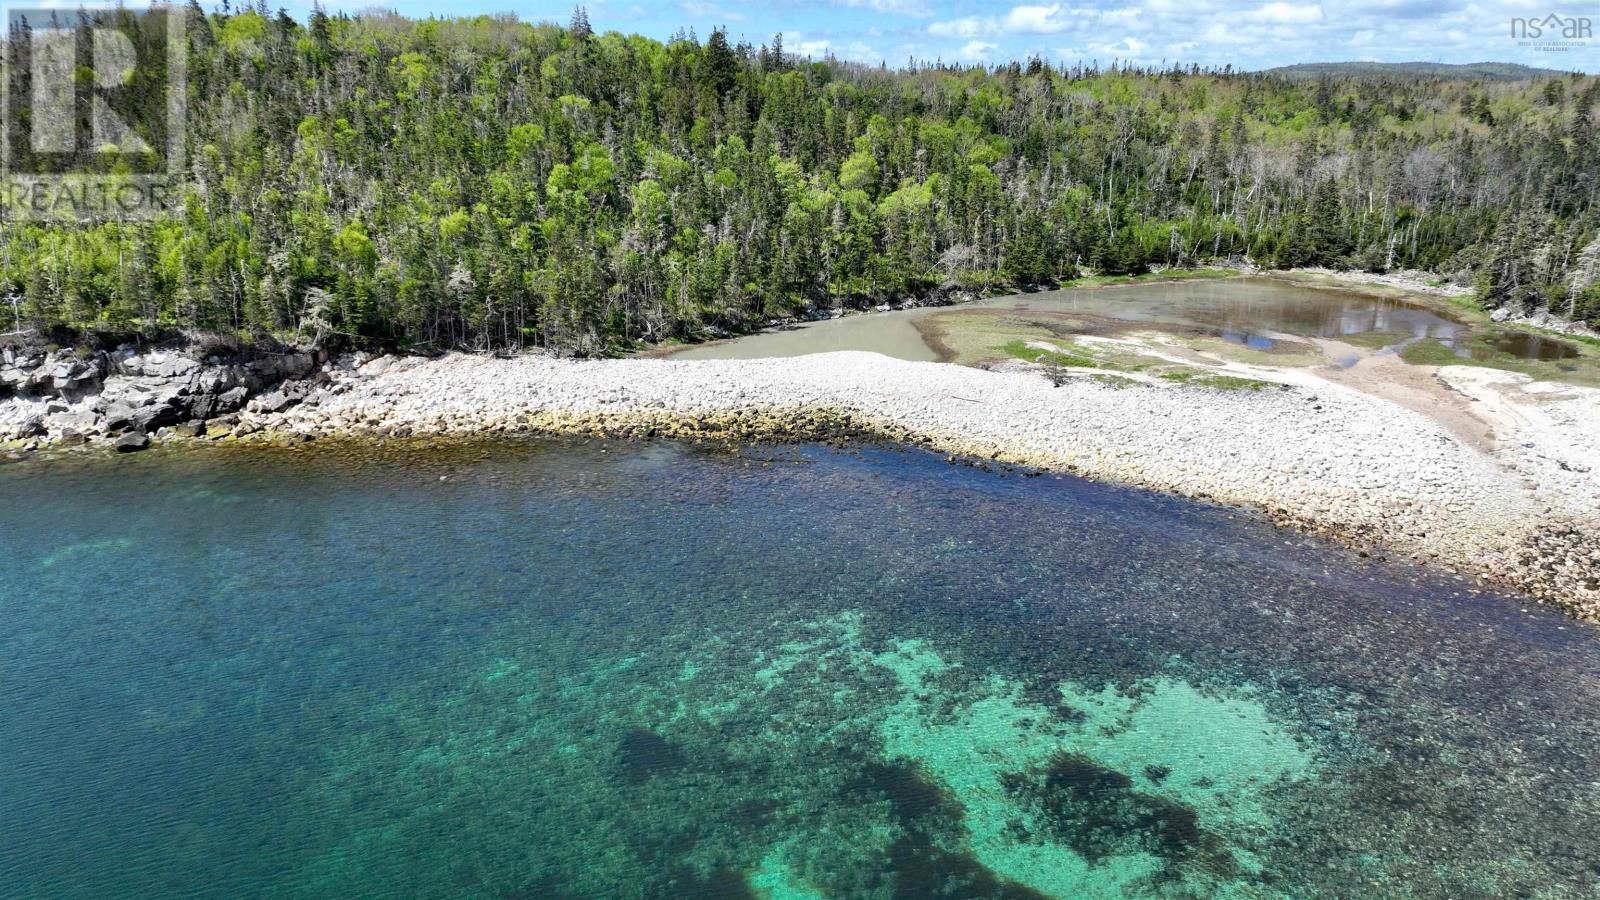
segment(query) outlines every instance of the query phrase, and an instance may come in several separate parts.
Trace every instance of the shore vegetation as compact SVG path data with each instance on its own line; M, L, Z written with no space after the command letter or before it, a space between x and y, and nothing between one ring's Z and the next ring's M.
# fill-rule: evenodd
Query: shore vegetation
M388 13L285 15L249 5L209 12L189 6L186 142L191 175L170 212L149 222L13 223L0 236L0 333L72 329L137 334L176 329L313 342L438 349L543 347L578 353L736 332L809 309L877 306L956 290L983 293L1239 266L1431 271L1475 287L1473 305L1600 321L1600 144L1595 124L1600 78L1576 74L1521 82L1330 76L1310 80L1221 68L1058 65L1035 58L992 67L912 60L898 70L795 55L777 35L762 47L684 32L665 42L591 27L586 13L566 27L500 16L415 20Z

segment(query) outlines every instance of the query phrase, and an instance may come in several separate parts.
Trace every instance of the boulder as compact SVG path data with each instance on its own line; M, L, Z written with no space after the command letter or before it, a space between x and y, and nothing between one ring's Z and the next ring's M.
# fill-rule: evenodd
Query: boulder
M209 393L202 393L191 398L188 407L189 414L195 418L201 420L208 419L214 416L216 412L216 395Z
M22 439L45 435L44 418L43 414L36 413L28 415L11 425L7 430L10 434L4 435L10 439Z
M128 406L120 403L116 403L106 407L103 416L103 426L110 432L117 432L131 427L133 423L132 417L134 410Z
M276 413L288 408L298 402L298 398L293 398L287 395L281 389L257 397L251 404L251 410L268 413Z
M281 370L285 377L298 378L304 378L313 372L316 367L315 359L310 355L303 353L293 353L285 356Z
M142 431L153 431L160 427L175 424L183 419L184 415L181 409L172 405L161 404L141 407L132 411L129 418L132 428Z
M80 361L71 359L57 360L49 372L51 379L59 384L72 380L86 373L89 368Z
M289 353L280 355L264 356L247 364L248 370L267 382L271 382L286 378L302 378L310 374L315 368L315 361L309 354L297 353Z
M182 405L184 399L191 394L187 380L174 380L150 384L147 403L152 405L171 406Z
M64 434L68 432L83 434L90 434L99 430L100 420L91 412L80 410L75 411L70 410L51 415L48 420L49 425Z
M146 366L146 374L167 378L175 378L188 376L200 369L202 364L188 356L174 355L153 366Z
M249 392L244 386L238 386L225 391L217 396L213 414L233 412L241 408L249 397Z
M142 431L131 431L117 438L113 445L116 451L120 453L128 453L141 451L149 447L150 441L148 434Z
M211 366L200 371L192 379L194 393L220 394L230 389L241 385L244 380L244 370L238 367L220 366Z
M194 438L204 436L206 429L205 423L198 420L191 420L170 426L169 431L174 435L179 437Z

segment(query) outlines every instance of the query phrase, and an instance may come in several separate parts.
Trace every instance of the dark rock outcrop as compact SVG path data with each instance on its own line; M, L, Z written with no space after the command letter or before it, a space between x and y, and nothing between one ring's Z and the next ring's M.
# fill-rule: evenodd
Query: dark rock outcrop
M143 431L129 431L118 437L112 444L118 453L128 453L141 451L149 447L150 443L149 435Z

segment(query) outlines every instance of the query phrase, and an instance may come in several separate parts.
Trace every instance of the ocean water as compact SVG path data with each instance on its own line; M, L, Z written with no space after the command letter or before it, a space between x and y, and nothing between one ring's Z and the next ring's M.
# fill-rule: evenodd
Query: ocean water
M721 451L688 446L545 440L476 446L163 453L113 459L36 460L0 467L0 897L659 898L1594 897L1600 883L1600 632L1524 602L1281 531L1237 512L1061 477L963 467L914 450L799 447Z

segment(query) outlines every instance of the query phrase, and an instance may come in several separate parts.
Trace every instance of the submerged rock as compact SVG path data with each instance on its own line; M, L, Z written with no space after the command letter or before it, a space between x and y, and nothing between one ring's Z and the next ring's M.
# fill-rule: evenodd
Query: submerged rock
M640 784L658 775L669 775L682 770L687 764L687 759L678 747L654 732L643 728L632 728L625 734L618 748L618 764L621 777L630 784Z

